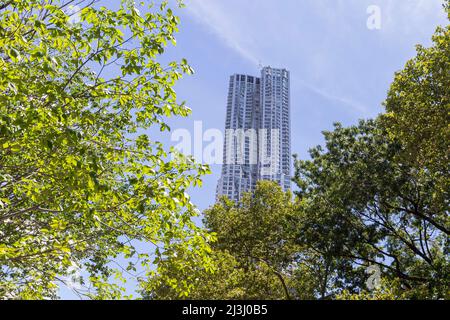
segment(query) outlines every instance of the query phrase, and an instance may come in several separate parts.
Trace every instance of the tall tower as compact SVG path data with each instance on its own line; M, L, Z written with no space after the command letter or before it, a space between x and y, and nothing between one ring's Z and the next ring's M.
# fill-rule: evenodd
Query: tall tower
M261 114L259 127L260 141L262 141L260 148L259 173L258 179L275 181L282 186L285 191L291 188L291 169L290 124L290 77L289 72L285 69L276 69L269 67L264 67L261 71Z
M276 69L265 66L261 71L261 78L247 75L235 74L230 77L227 105L222 173L217 185L216 198L224 195L237 202L244 192L254 191L257 180L270 180L275 181L282 186L284 190L290 189L291 167L290 132L290 109L289 72L284 69Z
M225 125L225 137L223 153L223 159L222 174L217 186L216 197L224 195L235 201L239 200L243 192L254 190L258 176L258 165L257 129L259 121L260 91L260 79L256 77L242 74L235 74L230 77L227 104L227 109Z

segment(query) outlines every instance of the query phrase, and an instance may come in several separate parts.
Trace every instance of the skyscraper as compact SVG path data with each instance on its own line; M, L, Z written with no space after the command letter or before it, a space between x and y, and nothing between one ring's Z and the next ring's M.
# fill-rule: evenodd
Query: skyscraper
M261 76L257 77L239 74L235 74L230 77L225 126L225 136L222 172L217 187L216 197L224 195L237 202L244 192L254 191L257 180L270 180L275 181L282 186L284 190L290 189L291 169L290 128L290 88L289 72L284 69L277 69L265 66L261 71Z

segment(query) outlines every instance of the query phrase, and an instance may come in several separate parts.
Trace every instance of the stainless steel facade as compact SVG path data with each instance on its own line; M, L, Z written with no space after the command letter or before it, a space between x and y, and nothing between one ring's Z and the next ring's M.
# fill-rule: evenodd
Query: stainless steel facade
M237 202L244 192L249 192L253 191L258 180L270 180L278 182L285 190L290 189L291 183L290 112L290 85L289 74L288 70L265 67L261 71L261 77L239 74L235 74L230 77L227 104L227 110L225 124L225 132L222 173L217 185L216 196L219 197L224 195Z

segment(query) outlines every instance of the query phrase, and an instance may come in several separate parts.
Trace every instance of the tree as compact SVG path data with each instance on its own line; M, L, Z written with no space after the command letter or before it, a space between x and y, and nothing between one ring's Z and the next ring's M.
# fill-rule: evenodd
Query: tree
M417 55L406 63L404 69L396 73L385 103L386 113L382 116L384 125L391 137L401 140L405 148L402 154L403 160L412 164L420 170L426 168L427 174L436 175L437 179L441 180L443 190L449 190L448 173L450 133L448 127L449 123L450 101L450 24L445 27L438 27L432 38L433 45L427 49L421 45L416 45ZM450 21L450 0L445 0L444 5Z
M226 250L213 250L211 254L212 260L211 269L207 269L190 266L181 273L168 268L164 270L165 272L149 279L148 283L142 287L142 294L145 299L178 299L182 298L191 299L205 299L209 300L222 299L236 299L240 300L251 299L282 299L284 296L278 281L271 272L264 264L244 265L240 264L232 254ZM171 284L167 284L166 277L176 279L173 284L180 282L190 283L190 291L188 296L181 296L173 288Z
M159 126L162 132L167 129L166 116L188 116L190 109L183 103L178 103L173 86L183 73L193 73L185 60L162 65L158 59L169 42L175 43L174 37L179 21L164 0L159 7L150 5L147 13L140 13L133 1L123 1L117 10L97 6L95 1L75 1L20 0L0 2L0 183L0 298L56 298L56 282L71 273L69 269L75 265L83 266L93 291L79 293L98 298L115 298L120 296L120 287L107 281L113 275L120 277L121 271L113 268L110 262L120 255L129 261L128 271L135 269L135 258L152 273L168 266L158 263L163 258L170 257L176 267L176 256L183 256L193 263L209 264L207 235L190 220L197 212L186 191L189 186L200 184L200 175L208 171L207 167L195 164L190 158L172 160L162 144L143 133L151 126ZM151 252L138 252L135 246L137 240L152 243L155 249ZM175 290L182 292L188 290L180 284Z
M298 224L298 241L318 251L321 255L338 264L334 266L341 283L335 293L338 298L362 299L435 298L448 298L450 278L450 265L448 260L450 224L448 205L449 194L448 163L449 138L448 133L448 115L450 103L450 26L437 28L431 48L417 47L417 56L407 62L404 69L396 73L385 102L386 112L374 120L362 121L356 126L345 128L337 123L333 131L325 132L326 150L319 146L310 150L311 160L304 161L296 160L295 180L300 190L297 194L301 201L303 223ZM378 265L382 272L381 287L372 292L366 290L364 270L371 265ZM450 18L450 2L446 0L444 6ZM348 288L341 284L352 284Z
M380 279L378 286L374 288L370 291L364 290L358 293L352 293L347 290L344 290L335 296L337 300L405 300L409 297L405 293L401 288L401 285L398 280L388 281L385 279Z
M263 286L270 287L270 281L276 281L278 290L270 294L262 295L264 291L260 292L260 298L285 298L290 299L294 294L288 283L292 274L289 269L295 260L295 256L298 250L289 239L289 220L294 211L295 204L292 200L292 194L283 192L281 188L273 183L261 181L257 186L253 194L247 193L237 204L224 198L221 202L205 212L204 223L208 230L217 234L217 241L212 247L217 249L229 251L241 265L244 269L255 270L262 268L266 269L268 283Z
M434 176L421 174L414 166L400 161L404 147L399 141L389 139L379 120L360 121L359 125L345 128L336 123L334 131L324 133L327 149L323 150L320 146L310 150L311 160L297 160L295 164L296 169L295 180L300 189L298 195L302 201L302 208L305 218L298 231L299 240L325 255L331 251L333 258L350 262L352 267L347 274L343 273L342 277L348 281L354 279L353 271L360 274L370 265L378 265L388 281L399 280L402 289L410 297L433 298L442 298L447 295L450 276L450 265L448 261L449 237L448 209L445 203L434 197L439 186ZM360 282L351 292L360 292L365 286Z
M218 239L211 243L213 260L213 269L191 268L178 275L178 281L188 281L193 284L188 299L314 299L320 295L318 288L323 281L322 274L316 272L323 265L315 253L306 250L296 243L298 204L293 198L292 193L283 191L275 182L259 181L253 194L247 192L237 204L225 197L204 212L204 226ZM160 283L157 277L149 282L144 295L148 298L159 298L172 299L178 297L171 288ZM175 276L169 273L170 278Z

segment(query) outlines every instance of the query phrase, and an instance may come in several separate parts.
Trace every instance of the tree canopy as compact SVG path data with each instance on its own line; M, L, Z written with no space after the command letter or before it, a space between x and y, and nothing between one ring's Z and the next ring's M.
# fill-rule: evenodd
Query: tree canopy
M340 297L353 298L448 298L450 278L449 244L450 222L448 207L449 203L449 139L450 73L450 25L436 29L431 47L417 46L417 55L406 63L404 69L396 73L385 102L386 112L373 120L362 121L357 125L345 128L336 123L333 131L325 132L325 149L319 146L310 150L311 160L297 160L295 164L296 172L294 180L300 189L297 193L302 203L301 207L306 214L297 234L302 242L340 261L350 262L352 270L361 273L368 267L375 265L381 267L382 286L371 293L361 283L353 288L345 288ZM340 275L346 283L355 277L344 272ZM445 1L444 6L450 18L450 1Z
M409 161L419 170L425 168L431 174L444 181L448 172L450 132L448 126L448 120L450 109L450 79L449 75L450 61L450 25L443 27L438 27L432 38L432 45L428 48L421 45L416 45L417 55L408 61L403 69L395 74L394 80L390 87L387 98L384 104L386 112L382 117L386 128L390 136L400 140L404 146L403 161ZM444 5L450 21L450 1L446 0Z
M149 275L166 266L158 262L167 257L183 256L188 259L173 265L180 267L187 263L209 263L207 237L190 219L198 213L185 190L200 183L200 175L208 171L208 167L196 164L189 158L179 161L171 160L171 153L161 143L145 134L145 129L158 125L162 131L167 130L166 118L172 116L187 116L191 111L185 104L178 102L173 87L183 74L191 74L192 70L185 60L162 65L158 58L170 43L175 44L174 34L178 29L179 19L164 0L159 6L150 5L142 14L132 1L122 1L119 8L111 9L97 5L97 1L78 1L19 0L0 2L0 287L0 298L53 298L57 296L57 280L62 281L74 265L80 266L85 274L83 282L93 289L88 291L80 290L79 294L97 298L118 298L122 290L109 279L114 275L120 278L122 271L112 267L111 261L120 256L131 264L122 268L132 272L136 261L145 267ZM136 251L135 241L146 241L149 247L149 252ZM181 293L187 290L180 284L173 287Z
M449 229L447 204L434 197L440 186L432 175L423 174L414 167L400 161L399 155L404 149L400 142L387 138L387 133L376 120L360 121L359 125L345 128L337 123L333 131L325 132L326 150L318 147L311 150L311 160L297 160L295 180L300 189L298 195L302 201L303 221L298 232L299 239L304 243L327 255L331 253L332 257L350 262L351 267L357 272L359 266L362 273L371 265L376 265L381 268L383 276L388 280L399 280L399 285L413 297L441 298L446 296L448 289L450 266L448 259L448 244ZM344 280L354 277L343 272ZM363 282L353 290L364 289Z
M188 272L192 279L192 291L188 298L199 299L290 299L300 296L304 298L311 297L314 287L308 278L309 274L302 273L296 265L297 255L300 250L293 241L290 221L295 213L296 204L291 193L284 193L276 183L265 181L259 181L254 194L249 193L245 194L240 202L236 203L224 197L212 207L204 212L204 224L208 231L215 235L216 241L212 243L213 269L208 272L200 267ZM166 286L157 284L148 288L147 296L155 298L173 298L177 295ZM305 286L299 289L296 285ZM303 281L296 281L301 277ZM182 279L187 279L183 274ZM306 289L307 284L311 285Z

